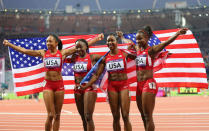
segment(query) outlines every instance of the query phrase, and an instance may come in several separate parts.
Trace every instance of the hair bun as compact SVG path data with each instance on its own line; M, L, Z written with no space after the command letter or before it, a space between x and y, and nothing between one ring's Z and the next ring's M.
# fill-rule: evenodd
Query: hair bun
M145 26L143 30L146 32L149 38L151 37L153 33L151 27L149 26Z

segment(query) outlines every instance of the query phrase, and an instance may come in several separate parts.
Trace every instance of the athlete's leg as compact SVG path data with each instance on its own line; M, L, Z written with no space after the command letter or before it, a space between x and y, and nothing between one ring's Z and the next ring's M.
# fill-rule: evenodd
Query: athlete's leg
M129 90L127 89L120 91L119 97L120 101L119 99L121 106L120 104L121 108L122 118L123 118L125 131L132 131L132 127L129 119L130 103Z
M112 91L108 91L109 102L111 110L113 117L113 127L114 131L121 131L120 120L120 109L119 94L116 92Z
M142 95L142 105L145 118L146 122L146 131L154 131L155 129L154 121L153 120L153 113L155 105L155 100L156 94L155 94L148 92L143 92Z
M136 101L138 109L141 115L142 120L143 120L144 127L146 130L146 124L145 117L143 112L142 103L142 95L138 94L136 94Z
M85 92L84 97L84 109L85 119L87 123L87 131L94 131L95 129L93 118L93 114L95 107L96 99L97 97L97 93L92 91L88 91L90 92Z
M43 92L43 96L47 112L47 118L45 124L45 131L51 131L52 126L52 122L55 115L54 99L54 92L51 90L44 90Z
M73 94L75 95L75 100L77 109L81 117L83 124L84 131L87 131L87 125L84 114L84 100L83 102L84 98L84 94L78 93Z
M58 131L60 126L60 117L63 104L64 96L64 91L57 91L56 90L54 99L55 105L55 115L53 127L53 131Z

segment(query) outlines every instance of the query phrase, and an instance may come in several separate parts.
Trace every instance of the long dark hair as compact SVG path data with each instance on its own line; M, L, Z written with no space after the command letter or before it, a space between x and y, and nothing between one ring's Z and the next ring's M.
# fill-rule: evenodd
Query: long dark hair
M52 36L55 38L56 42L58 42L58 50L62 50L63 45L62 42L58 36L54 34L49 35Z
M81 42L85 43L86 47L87 47L86 52L89 53L89 49L88 42L84 39L77 39L75 43L75 44L80 41Z
M143 33L145 37L149 38L148 39L152 37L153 34L152 29L150 26L145 26L143 29L138 31L138 33Z

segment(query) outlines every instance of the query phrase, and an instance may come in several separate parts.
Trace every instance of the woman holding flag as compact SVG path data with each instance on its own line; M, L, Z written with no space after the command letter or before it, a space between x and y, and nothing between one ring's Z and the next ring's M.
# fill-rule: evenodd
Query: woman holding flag
M130 55L123 51L119 49L118 48L118 44L116 38L113 34L112 34L107 37L107 45L110 50L109 55L108 53L100 63L96 73L92 76L91 80L85 85L81 85L82 89L90 86L97 80L104 70L105 66L108 73L108 85L107 89L109 101L110 106L113 117L113 127L114 131L119 131L121 130L120 121L120 111L121 109L122 116L124 123L124 127L126 131L131 131L132 129L131 122L130 124L129 117L130 104L129 89L129 85L127 79L127 69L126 58L130 58L134 59L132 55Z
M76 44L75 49L76 47L76 53L73 54L72 58L65 60L69 63L74 63L74 66L73 71L74 69L75 87L74 92L76 105L79 113L81 117L83 124L84 131L94 131L95 129L93 118L93 114L97 97L97 88L94 86L86 86L85 84L82 86L80 86L80 84L83 79L91 69L92 67L101 56L96 54L89 54L89 47L88 42L84 39L79 39L74 43ZM101 41L104 37L103 33L102 35L101 33L99 37Z
M52 127L54 131L58 131L60 126L60 116L64 98L64 86L61 72L62 68L63 60L64 60L66 56L73 54L75 52L75 48L66 49L62 49L62 42L57 35L50 35L47 37L46 44L48 50L36 50L26 49L15 45L11 43L7 40L4 40L3 43L4 45L14 49L24 54L25 54L36 57L42 57L43 59L45 71L45 84L43 90L43 96L47 112L47 119L45 123L45 131L51 131ZM101 35L99 35L88 43L89 46L96 42L96 41L100 40Z
M149 39L151 38L153 34L152 30L150 26L147 26L143 29L138 31L136 35L136 44L138 44L138 48L136 62L137 82L137 88L136 97L137 105L142 117L144 124L145 130L148 131L154 131L155 129L154 123L153 120L153 112L155 104L155 98L158 91L158 87L156 82L153 77L153 69L154 61L158 53L160 53L163 49L174 41L178 36L186 33L188 29L187 28L183 28L178 31L171 37L166 41L160 44L150 47L148 44Z

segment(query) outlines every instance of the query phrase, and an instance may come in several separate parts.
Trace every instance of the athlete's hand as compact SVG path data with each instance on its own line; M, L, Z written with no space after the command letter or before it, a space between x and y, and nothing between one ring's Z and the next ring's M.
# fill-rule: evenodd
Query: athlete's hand
M87 87L83 85L80 85L80 88L81 90L85 90Z
M104 34L102 33L97 36L98 41L105 39L104 38Z
M81 89L80 88L80 86L79 85L75 85L74 89L77 90Z
M130 50L131 49L135 49L135 45L132 43L130 44L129 44L127 49Z
M177 34L182 35L182 34L186 34L186 33L188 30L188 28L181 28L177 33Z
M9 42L8 40L4 40L3 43L4 46L8 46Z
M116 31L116 33L119 38L123 37L123 32L121 31Z

